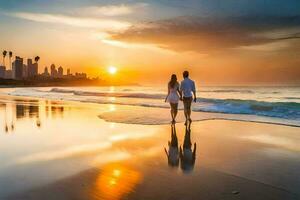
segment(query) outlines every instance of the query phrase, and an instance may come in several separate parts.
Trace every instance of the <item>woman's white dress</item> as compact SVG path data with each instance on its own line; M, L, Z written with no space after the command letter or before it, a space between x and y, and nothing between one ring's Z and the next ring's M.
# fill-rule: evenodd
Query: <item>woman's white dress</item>
M170 88L170 92L167 98L167 102L176 104L177 103L179 102L179 98L180 98L177 91L179 88L179 84L177 84L173 87L175 88Z

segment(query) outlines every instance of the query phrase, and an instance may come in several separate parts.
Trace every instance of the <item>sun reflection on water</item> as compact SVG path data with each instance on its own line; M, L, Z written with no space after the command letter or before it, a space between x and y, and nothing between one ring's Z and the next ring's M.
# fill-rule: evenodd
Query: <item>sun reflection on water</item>
M108 97L108 99L110 102L114 102L116 99L116 97Z
M115 164L110 164L104 167L101 171L102 171L97 179L96 178L95 186L91 192L92 196L94 197L93 199L117 200L119 200L120 199L132 191L133 191L135 186L140 182L142 178L141 174L137 171L121 164L119 164L113 163Z
M109 111L112 112L116 110L116 108L114 104L110 104L109 107Z

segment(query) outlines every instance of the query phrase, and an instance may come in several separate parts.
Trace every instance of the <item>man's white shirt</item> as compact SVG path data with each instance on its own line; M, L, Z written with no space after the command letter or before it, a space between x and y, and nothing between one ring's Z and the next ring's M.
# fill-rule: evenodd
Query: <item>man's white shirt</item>
M192 79L186 78L182 81L181 80L180 91L182 91L183 95L183 97L192 97L192 92L195 92L195 85L194 81L190 80Z

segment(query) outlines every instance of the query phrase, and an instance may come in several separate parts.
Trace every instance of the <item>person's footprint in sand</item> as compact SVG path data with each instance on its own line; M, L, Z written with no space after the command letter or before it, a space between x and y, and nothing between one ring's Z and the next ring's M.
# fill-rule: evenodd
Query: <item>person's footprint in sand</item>
M178 167L179 165L179 156L178 139L176 133L176 129L175 124L172 124L171 127L171 141L168 141L168 145L169 147L168 151L165 147L165 152L167 156L168 160L168 165L171 167Z

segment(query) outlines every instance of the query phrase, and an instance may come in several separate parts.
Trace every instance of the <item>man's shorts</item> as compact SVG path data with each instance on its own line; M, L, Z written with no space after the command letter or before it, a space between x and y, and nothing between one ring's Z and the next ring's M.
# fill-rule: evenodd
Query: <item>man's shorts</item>
M191 104L193 99L192 97L183 97L183 101L184 107L185 110L189 110L191 108Z

